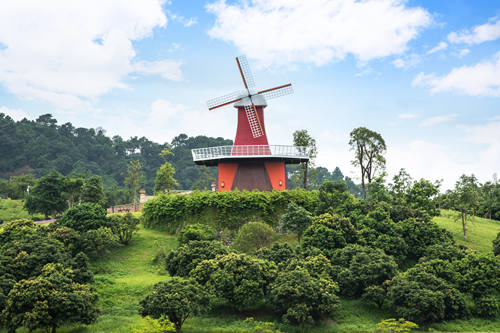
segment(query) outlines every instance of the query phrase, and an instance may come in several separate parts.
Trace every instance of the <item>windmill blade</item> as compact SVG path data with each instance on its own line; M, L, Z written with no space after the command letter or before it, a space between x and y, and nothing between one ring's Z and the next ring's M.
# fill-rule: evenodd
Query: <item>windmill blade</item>
M255 105L253 103L250 105L244 105L244 109L250 126L250 128L253 138L255 138L263 136L263 132L262 128Z
M246 89L247 89L251 88L256 86L255 85L254 79L247 60L246 56L242 55L243 56L236 57L237 64L244 84Z
M294 93L293 92L293 89L291 84L288 84L264 90L258 92L258 94L262 95L266 99L271 99Z
M243 97L247 95L247 93L243 91L237 91L217 98L215 98L207 101L207 105L210 111L211 110L236 102L241 101Z

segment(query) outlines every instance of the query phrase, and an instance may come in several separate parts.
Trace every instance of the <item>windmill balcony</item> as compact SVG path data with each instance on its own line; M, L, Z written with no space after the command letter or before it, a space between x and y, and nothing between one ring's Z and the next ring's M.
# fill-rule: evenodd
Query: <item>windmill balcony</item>
M216 165L222 161L227 162L245 159L253 159L274 160L283 161L287 164L295 164L308 161L310 150L308 147L277 145L229 145L227 146L223 146L193 149L192 150L192 154L194 162L199 165L205 165L209 166Z

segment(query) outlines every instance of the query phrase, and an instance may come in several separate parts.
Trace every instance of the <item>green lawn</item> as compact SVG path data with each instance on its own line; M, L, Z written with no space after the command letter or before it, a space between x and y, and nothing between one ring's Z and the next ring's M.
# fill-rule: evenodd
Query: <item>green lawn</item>
M486 253L491 253L492 249L492 241L500 231L500 221L496 221L477 217L473 220L468 221L467 228L467 239L464 241L461 219L460 221L459 213L451 210L441 210L441 216L434 217L433 221L439 225L452 233L457 243L461 245L464 245L479 252Z
M28 219L43 220L44 216L41 214L30 215L24 208L24 203L20 200L6 200L0 199L0 220L7 222L12 220L24 218Z

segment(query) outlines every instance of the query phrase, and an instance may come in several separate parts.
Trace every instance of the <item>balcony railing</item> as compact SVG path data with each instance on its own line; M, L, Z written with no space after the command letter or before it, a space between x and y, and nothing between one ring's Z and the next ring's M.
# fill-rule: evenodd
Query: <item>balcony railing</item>
M277 145L236 145L234 146L223 146L193 149L192 150L192 154L194 162L207 160L231 158L270 158L268 157L277 158L283 158L304 159L308 159L310 150L308 147Z

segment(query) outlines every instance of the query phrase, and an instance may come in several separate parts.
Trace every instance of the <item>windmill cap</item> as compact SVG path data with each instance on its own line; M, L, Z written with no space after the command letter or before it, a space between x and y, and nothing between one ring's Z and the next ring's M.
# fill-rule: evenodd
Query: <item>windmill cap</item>
M235 109L236 108L251 105L253 101L254 106L259 106L266 107L267 105L266 101L262 95L256 94L251 96L251 101L249 96L244 98L240 101L234 104Z

